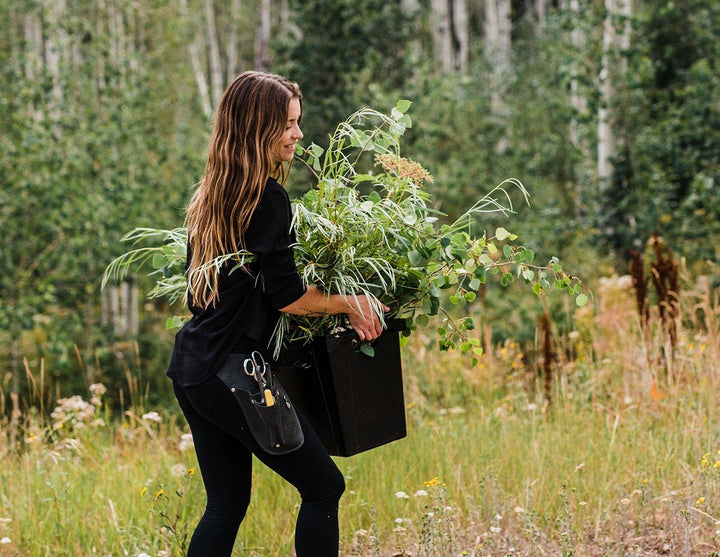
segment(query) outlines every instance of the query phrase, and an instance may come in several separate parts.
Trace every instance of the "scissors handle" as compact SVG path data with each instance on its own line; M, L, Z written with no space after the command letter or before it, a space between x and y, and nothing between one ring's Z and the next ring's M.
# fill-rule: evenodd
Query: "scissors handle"
M244 370L247 375L254 377L259 387L259 402L262 403L264 402L266 406L272 406L274 402L271 392L267 386L268 382L268 377L271 377L271 373L268 373L268 366L260 352L253 351L248 359L247 357L243 364ZM248 367L252 368L249 371Z
M246 358L244 361L243 366L244 371L246 375L254 377L256 373L256 367L254 363L250 358Z

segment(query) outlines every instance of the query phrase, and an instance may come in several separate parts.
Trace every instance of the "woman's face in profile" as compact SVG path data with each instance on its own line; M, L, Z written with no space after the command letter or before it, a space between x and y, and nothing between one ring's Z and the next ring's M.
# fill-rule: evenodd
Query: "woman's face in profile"
M299 99L294 98L289 101L288 110L288 118L286 124L285 130L279 141L276 151L277 152L278 162L288 162L292 161L295 151L295 146L298 140L302 139L303 135L299 125L302 113L301 105Z

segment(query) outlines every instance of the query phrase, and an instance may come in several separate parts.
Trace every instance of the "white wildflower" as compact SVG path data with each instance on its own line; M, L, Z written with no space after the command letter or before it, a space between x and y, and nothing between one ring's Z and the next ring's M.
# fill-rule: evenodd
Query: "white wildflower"
M102 406L102 397L107 391L106 387L100 383L96 383L90 385L89 389L92 395L90 400L93 405L98 406Z
M186 433L181 435L181 439L178 446L179 450L183 452L194 447L193 437L191 433Z
M11 543L12 540L8 537L2 537L4 538L0 539L0 544L4 545L7 544Z
M159 423L162 421L161 417L158 412L154 411L151 411L151 412L143 414L141 418L148 421L153 421Z
M428 496L428 492L422 488L414 493L414 497L424 497Z
M99 383L94 383L96 384L91 384L89 387L90 392L94 395L100 397L104 395L107 391L106 387L103 384Z
M491 526L490 529L491 532L496 534L501 532L501 528L496 526Z
M183 464L182 463L178 463L178 464L173 465L171 469L171 473L173 477L181 477L185 475L187 471L187 467Z
M399 491L395 493L395 497L402 499L407 499L410 497L406 492L402 491Z

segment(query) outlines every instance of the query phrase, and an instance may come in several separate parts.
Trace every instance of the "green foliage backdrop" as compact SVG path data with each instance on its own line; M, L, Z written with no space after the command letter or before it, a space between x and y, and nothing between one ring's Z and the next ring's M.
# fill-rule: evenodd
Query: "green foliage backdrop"
M720 6L711 0L647 0L633 2L630 47L603 53L605 2L589 0L575 13L568 7L551 7L541 14L535 2L511 3L512 43L502 74L488 47L483 2L467 1L467 59L448 69L439 62L436 17L429 2L319 0L270 3L268 51L259 56L263 3L223 0L68 2L13 0L0 4L0 242L0 363L5 383L20 391L24 385L23 356L35 370L43 359L63 391L71 392L91 378L122 378L127 369L127 340L141 342L143 373L160 383L171 333L120 339L101 327L99 284L103 268L124 249L118 238L134 227L172 228L182 225L184 205L200 176L211 122L206 105L233 74L261 63L299 82L305 93L304 143L324 145L335 124L362 105L388 111L399 97L413 101L415 126L408 135L407 154L428 168L435 178L432 195L449 218L504 178L519 178L531 193L531 208L516 202L518 213L510 226L539 257L557 253L588 281L605 272L625 273L628 251L642 247L654 230L701 272L703 261L717 261L720 230L719 170L720 138ZM615 86L611 126L618 140L613 176L604 182L597 175L597 113L604 105L599 79L604 55L628 70ZM497 296L488 297L485 316L504 315L493 323L496 339L518 334L516 323L526 324L521 336L533 338L532 321L517 316L526 310ZM296 165L289 186L295 196L309 189L311 176ZM166 309L148 306L144 314L145 327ZM454 49L465 40L456 27ZM612 22L618 30L625 22L618 16ZM498 224L488 219L488 231Z

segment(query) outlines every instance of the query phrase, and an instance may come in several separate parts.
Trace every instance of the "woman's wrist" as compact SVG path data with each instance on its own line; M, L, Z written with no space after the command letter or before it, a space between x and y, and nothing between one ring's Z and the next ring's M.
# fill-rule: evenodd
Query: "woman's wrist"
M343 313L346 314L357 312L357 308L351 303L352 296L349 297L344 295L336 294L330 294L328 302L328 313L337 314Z

